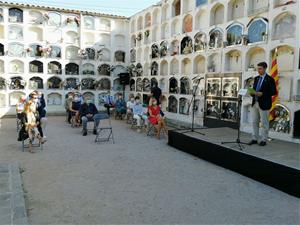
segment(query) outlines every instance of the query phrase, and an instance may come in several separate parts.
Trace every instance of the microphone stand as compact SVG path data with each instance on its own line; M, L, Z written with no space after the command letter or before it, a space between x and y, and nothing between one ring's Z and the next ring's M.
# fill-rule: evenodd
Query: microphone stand
M221 144L236 144L236 145L232 147L238 147L242 152L245 147L244 145L249 145L249 143L242 142L240 139L241 131L240 132L241 122L241 112L242 100L242 96L240 95L238 95L238 111L237 118L238 128L237 139L235 141L221 142Z
M191 129L175 129L178 130L187 130L183 132L181 133L187 133L192 132L197 133L201 135L205 135L206 134L197 131L195 130L205 129L203 128L195 128L195 120L196 104L196 96L200 83L201 80L205 78L202 77L197 79L196 87L193 91L192 96L192 98L189 104L188 109L188 113L189 115L191 104L192 106L192 120Z

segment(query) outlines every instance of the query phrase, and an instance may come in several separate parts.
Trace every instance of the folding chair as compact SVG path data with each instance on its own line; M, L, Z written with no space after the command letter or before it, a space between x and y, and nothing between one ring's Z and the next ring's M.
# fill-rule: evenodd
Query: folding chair
M71 121L71 126L72 128L76 127L76 117L73 115L72 114Z
M29 143L25 143L29 141L29 138L25 140L22 140L22 151L25 152L25 148L29 148ZM41 142L35 143L34 144L35 139L32 144L32 147L39 147L42 151L43 149L43 144L39 143Z
M69 113L68 109L67 111L66 109L66 116L65 114L66 118L65 116L65 122L68 123Z
M126 114L121 114L123 113L117 112L115 109L114 114L114 119L117 120L123 120Z
M149 123L148 127L147 136L154 136L156 131L156 128L154 124L150 123Z
M139 127L137 124L137 119L136 119L132 117L131 125L131 129L139 129L144 130L145 126L145 124L146 124L144 119L141 119L141 123Z
M126 120L127 124L132 124L133 120L134 120L133 115L132 113L127 113L126 116L127 122Z
M109 142L111 139L114 145L115 141L114 143L114 137L111 122L111 120L108 114L106 118L101 119L98 127L97 128L97 134L95 140L96 143L105 142Z
M132 117L131 124L131 129L134 129L138 127L137 124L137 119L136 119Z

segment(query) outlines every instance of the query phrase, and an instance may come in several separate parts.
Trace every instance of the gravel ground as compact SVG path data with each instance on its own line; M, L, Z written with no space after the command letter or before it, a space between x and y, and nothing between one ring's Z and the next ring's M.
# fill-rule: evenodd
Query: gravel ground
M82 137L79 129L72 128L65 124L63 117L50 117L46 133L49 140L45 145L43 151L32 154L20 150L21 145L16 140L15 119L0 119L0 163L11 163L18 162L24 169L23 178L24 186L27 192L27 205L30 224L202 224L300 224L299 212L300 208L300 200L270 187L230 171L181 152L166 145L166 139L158 140L132 131L126 123L118 121L113 121L116 144L103 143L95 144L93 135Z

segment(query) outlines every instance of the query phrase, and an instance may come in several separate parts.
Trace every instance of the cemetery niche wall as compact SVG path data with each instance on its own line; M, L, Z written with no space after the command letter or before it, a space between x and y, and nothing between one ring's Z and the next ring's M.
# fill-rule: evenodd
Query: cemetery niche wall
M191 122L191 112L186 110L186 105L190 100L192 91L195 87L196 77L205 78L197 93L197 112L196 121L202 126L207 118L227 123L237 123L237 92L240 88L253 85L253 77L257 74L256 67L258 62L265 61L271 65L273 55L277 52L280 93L271 130L271 136L292 140L296 138L299 127L296 120L300 109L299 48L299 1L268 0L254 1L234 1L224 2L217 0L164 0L137 13L130 18L86 12L71 13L67 10L49 9L20 4L6 3L0 6L0 110L12 115L15 111L11 103L15 92L21 92L27 95L34 89L42 90L50 104L49 110L53 112L64 111L63 104L67 93L71 91L88 92L93 94L97 104L99 95L103 93L115 94L123 91L118 74L125 72L130 74L130 85L124 90L142 98L149 95L154 82L162 89L164 98L163 106L167 118L187 122ZM246 96L243 100L241 120L243 132L251 132L250 98Z

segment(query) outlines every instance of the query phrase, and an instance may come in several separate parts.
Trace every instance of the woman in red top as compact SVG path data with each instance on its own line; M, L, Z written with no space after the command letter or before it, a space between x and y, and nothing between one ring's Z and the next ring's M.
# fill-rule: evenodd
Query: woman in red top
M151 98L149 102L148 111L149 112L149 116L148 118L149 122L155 126L157 130L157 138L160 139L161 128L162 130L163 128L166 132L166 128L164 119L161 115L160 113L161 109L160 106L157 105L157 101L155 98Z

